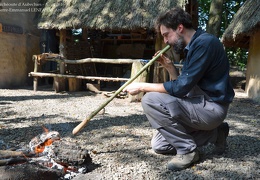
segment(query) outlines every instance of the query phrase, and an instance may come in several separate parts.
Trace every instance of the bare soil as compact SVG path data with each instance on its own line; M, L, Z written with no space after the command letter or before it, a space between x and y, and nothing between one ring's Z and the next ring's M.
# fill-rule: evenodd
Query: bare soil
M237 87L234 102L230 105L230 109L226 120L230 126L230 134L228 138L229 149L223 156L216 156L211 154L212 146L208 145L200 149L201 154L201 158L200 162L185 170L177 172L171 172L166 169L166 165L172 156L157 155L151 151L150 142L154 130L150 126L142 110L140 102L130 103L130 99L122 99L116 98L106 106L104 111L93 118L86 127L75 136L72 135L72 130L93 111L101 105L108 98L102 94L96 94L88 91L55 93L50 86L41 86L37 92L32 91L32 87L28 87L19 89L0 89L0 147L5 148L28 148L29 141L37 135L43 132L42 124L50 130L58 131L63 139L65 139L73 144L77 142L88 150L95 166L91 171L85 174L81 174L72 179L125 179L129 180L146 179L156 180L167 179L260 179L260 142L259 129L260 105L247 97L243 89Z

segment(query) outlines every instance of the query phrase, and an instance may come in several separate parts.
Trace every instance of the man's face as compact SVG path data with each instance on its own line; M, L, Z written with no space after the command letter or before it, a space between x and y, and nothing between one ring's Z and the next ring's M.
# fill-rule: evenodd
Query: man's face
M164 43L171 45L174 49L174 51L178 54L180 54L183 50L185 46L185 42L183 37L182 37L178 31L178 29L176 30L174 30L170 28L168 28L163 25L161 25L160 28L161 35L162 35L164 39Z

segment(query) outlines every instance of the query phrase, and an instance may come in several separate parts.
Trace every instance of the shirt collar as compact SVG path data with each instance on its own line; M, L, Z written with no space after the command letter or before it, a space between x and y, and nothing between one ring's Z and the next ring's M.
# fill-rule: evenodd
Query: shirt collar
M193 36L192 36L191 40L184 49L184 53L186 54L189 50L191 45L196 38L202 34L206 32L204 31L200 28L199 27Z

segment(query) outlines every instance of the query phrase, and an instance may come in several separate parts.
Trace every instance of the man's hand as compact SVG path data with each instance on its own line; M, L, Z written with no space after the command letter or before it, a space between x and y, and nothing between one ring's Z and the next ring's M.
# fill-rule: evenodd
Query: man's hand
M140 93L141 91L142 83L132 83L130 84L122 90L124 91L122 92L127 92L132 95L136 95Z
M168 72L170 76L170 80L174 80L177 79L177 78L179 74L179 73L173 63L170 59L166 54L161 54L159 58L158 57L157 62L161 64ZM159 52L156 52L154 56L152 57L154 57L161 51L157 51Z
M157 62L161 63L160 64L166 68L170 66L171 68L173 65L173 63L172 62L166 54L161 54L159 58L158 57ZM154 57L161 51L157 51L154 55L153 57Z

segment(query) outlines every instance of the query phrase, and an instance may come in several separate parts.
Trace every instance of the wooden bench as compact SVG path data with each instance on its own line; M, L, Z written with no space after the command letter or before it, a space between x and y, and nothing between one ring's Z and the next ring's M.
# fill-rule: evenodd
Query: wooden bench
M33 90L37 92L38 86L38 78L46 77L50 77L54 78L54 88L56 92L64 91L65 89L65 80L67 79L72 81L72 82L83 79L93 81L98 81L99 84L101 80L102 81L116 81L125 82L129 80L129 78L117 77L110 77L90 76L76 75L66 74L65 71L65 67L66 65L71 64L78 65L86 63L96 63L123 64L132 64L132 66L131 73L135 73L139 71L143 66L143 64L142 66L144 60L140 59L112 59L92 58L88 58L77 60L71 60L65 59L61 57L57 54L53 54L46 53L38 55L33 55L32 59L34 62L34 71L29 73L29 77L33 77ZM41 72L41 66L45 64L48 61L52 61L56 62L60 66L59 67L57 72ZM146 75L147 77L147 72L145 72L135 81L144 82L147 80Z
M34 71L29 73L29 77L33 77L33 90L37 92L38 84L38 77L50 77L54 78L54 88L56 92L65 91L65 80L67 79L71 82L71 86L74 90L73 86L77 86L77 80L82 80L82 79L94 81L98 81L98 85L102 81L116 81L125 82L129 80L129 78L117 77L109 77L89 76L77 75L65 74L65 64L74 64L78 65L86 63L98 63L121 64L132 64L131 73L132 78L143 66L146 60L140 59L114 59L92 58L88 58L76 60L71 60L65 59L58 54L46 53L38 55L33 55L34 67ZM56 62L59 66L59 71L55 72L40 72L40 67L48 61L52 61ZM134 82L148 82L148 74L145 70ZM131 100L136 99L133 101L140 100L143 94L133 96ZM177 64L175 65L180 71L183 65Z

